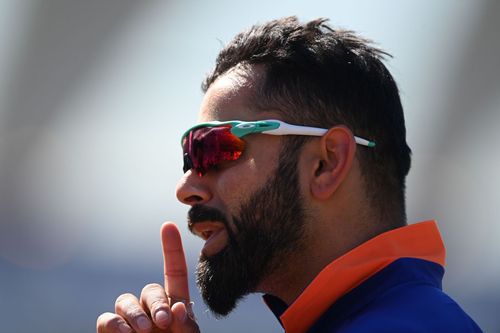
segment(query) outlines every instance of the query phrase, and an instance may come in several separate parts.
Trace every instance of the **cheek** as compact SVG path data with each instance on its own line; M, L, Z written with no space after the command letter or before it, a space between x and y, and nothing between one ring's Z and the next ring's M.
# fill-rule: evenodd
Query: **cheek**
M238 214L241 204L247 200L259 187L259 184L264 181L261 179L262 175L259 171L254 160L246 160L226 170L217 180L218 197L223 203L228 214L233 215Z
M216 181L217 195L228 215L238 215L242 204L248 201L251 196L268 182L273 174L278 162L277 151L279 149L278 138L273 139L266 136L256 136L247 143L247 150L241 158L234 164L222 171Z

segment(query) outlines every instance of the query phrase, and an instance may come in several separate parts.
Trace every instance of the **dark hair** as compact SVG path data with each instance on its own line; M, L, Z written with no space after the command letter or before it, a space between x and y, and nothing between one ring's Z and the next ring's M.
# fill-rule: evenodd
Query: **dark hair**
M205 92L217 78L236 66L261 65L264 69L263 79L257 82L252 107L258 110L271 110L279 112L287 120L296 124L323 127L330 127L340 124L348 126L356 135L376 142L375 148L359 147L357 155L363 176L366 189L371 205L376 208L382 221L391 224L400 225L406 223L405 208L405 179L411 165L411 151L406 142L406 132L402 107L397 86L392 76L382 62L389 54L373 46L371 41L360 37L351 31L331 28L324 19L317 19L301 25L295 17L288 17L254 26L236 36L218 55L215 68L207 77L202 87Z

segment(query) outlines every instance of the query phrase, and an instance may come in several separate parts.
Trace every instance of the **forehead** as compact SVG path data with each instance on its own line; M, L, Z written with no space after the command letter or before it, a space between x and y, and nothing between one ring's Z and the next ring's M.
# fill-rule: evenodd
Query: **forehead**
M253 107L252 102L254 98L254 90L256 84L263 74L263 70L255 66L248 68L236 68L229 71L218 78L212 84L204 96L200 109L198 117L198 122L205 122L217 120L221 121L230 120L255 120L268 118L272 116L277 116L275 112L258 111Z

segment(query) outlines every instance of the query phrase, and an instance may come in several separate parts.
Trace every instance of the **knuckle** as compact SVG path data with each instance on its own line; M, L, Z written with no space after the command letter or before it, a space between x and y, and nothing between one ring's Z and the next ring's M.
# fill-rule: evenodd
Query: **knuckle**
M98 333L110 332L115 330L118 329L118 324L124 320L121 317L116 314L107 312L109 313L104 313L99 316L97 320L96 326L97 330Z
M117 299L115 303L115 312L119 315L125 318L134 318L144 314L144 312L136 297L132 294L127 293L127 294L120 295Z
M152 291L163 290L163 288L160 284L156 283L150 283L143 287L141 295Z
M163 298L158 297L153 299L149 302L149 306L151 310L151 312L155 312L161 309L167 310L169 309L169 305L167 304L167 300Z
M135 298L136 297L132 294L130 293L126 293L117 297L117 298L115 302L115 308L120 308L124 306L126 304L128 304L132 301L130 300Z
M184 277L188 274L186 274L186 270L182 267L169 267L165 275L169 277Z
M156 283L152 283L145 286L141 294L141 299L140 301L143 306L147 308L153 312L161 308L168 309L168 302L163 286Z

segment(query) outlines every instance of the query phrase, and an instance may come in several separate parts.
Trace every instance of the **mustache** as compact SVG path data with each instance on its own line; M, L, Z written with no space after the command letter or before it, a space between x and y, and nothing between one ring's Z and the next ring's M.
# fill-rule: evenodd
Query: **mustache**
M197 205L192 206L188 212L188 216L187 220L188 224L188 228L191 233L193 233L193 228L196 223L210 221L215 221L223 223L225 227L229 229L229 224L224 214L219 210L215 208L205 206L197 204Z

